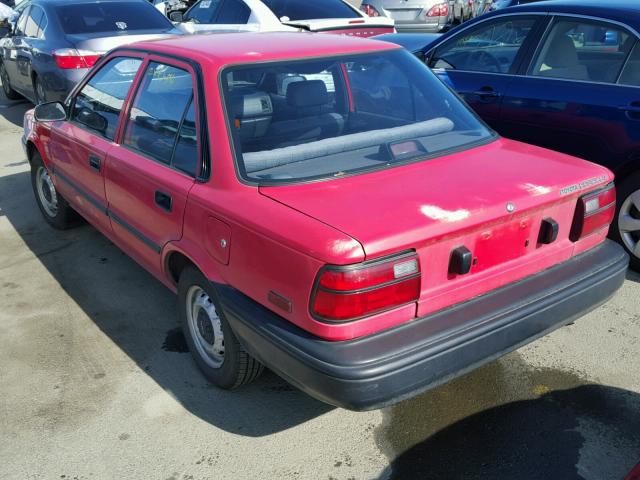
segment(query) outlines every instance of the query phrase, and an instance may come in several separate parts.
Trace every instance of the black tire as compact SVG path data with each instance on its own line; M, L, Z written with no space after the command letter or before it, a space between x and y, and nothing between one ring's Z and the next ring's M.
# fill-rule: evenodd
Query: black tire
M231 328L224 314L214 288L201 272L192 266L188 266L181 273L178 286L178 315L186 341L196 363L206 378L219 388L231 390L252 382L263 372L263 365L249 355L239 342ZM201 342L190 326L189 314L187 313L192 305L190 292L195 290L204 292L214 307L219 318L224 339L223 343L224 349L223 359L220 367L213 367L209 358L196 346L196 342Z
M47 102L46 91L42 82L39 76L35 75L33 80L34 96L36 105Z
M634 270L640 272L640 257L631 250L623 238L624 235L619 226L620 213L627 200L631 194L640 190L640 170L629 175L617 184L617 205L616 214L610 230L610 237L622 245L629 254L631 258L630 263L630 267ZM630 211L633 218L640 220L640 208L637 206ZM640 232L634 232L629 236L640 243Z
M3 63L0 63L0 77L2 84L3 91L8 100L17 100L23 97L11 87L10 80L6 68Z
M44 180L40 176L43 171L48 177L48 172L42 161L40 154L36 152L32 155L31 162L31 182L36 201L41 212L47 222L53 227L60 230L64 230L76 226L79 222L79 218L77 214L68 203L55 189L51 184L56 201L56 207L54 212L50 206L45 205L44 201L41 197L38 184ZM52 193L49 189L49 197L52 198ZM46 197L46 192L41 194ZM44 184L41 188L45 189Z

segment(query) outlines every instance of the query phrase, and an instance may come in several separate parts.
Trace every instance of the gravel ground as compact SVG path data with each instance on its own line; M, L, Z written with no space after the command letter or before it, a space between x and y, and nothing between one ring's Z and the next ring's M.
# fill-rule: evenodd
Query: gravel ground
M0 383L0 479L216 479L225 478L342 479L397 478L474 479L506 478L619 479L640 459L640 385L638 345L640 337L640 276L630 273L624 287L609 303L568 327L483 368L428 393L385 410L359 414L330 407L303 394L269 372L249 387L230 393L215 389L197 372L175 323L173 295L87 224L66 232L53 231L41 218L31 192L28 165L20 146L21 122L27 103L10 103L0 100Z

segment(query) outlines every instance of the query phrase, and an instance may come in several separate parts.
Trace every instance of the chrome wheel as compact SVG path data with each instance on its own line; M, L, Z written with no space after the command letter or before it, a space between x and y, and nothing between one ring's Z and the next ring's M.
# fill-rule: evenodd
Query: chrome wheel
M45 103L46 101L46 95L43 84L42 83L39 78L35 78L36 102L39 103Z
M44 210L48 216L54 218L58 212L58 199L55 187L47 170L43 166L39 166L36 175L36 185L38 198Z
M627 197L619 210L618 225L620 236L627 249L634 254L636 258L640 258L640 190L636 190Z
M224 361L225 347L221 320L212 301L207 293L200 287L196 285L189 288L186 297L186 315L190 333L196 347L201 358L211 367L216 369L221 367Z

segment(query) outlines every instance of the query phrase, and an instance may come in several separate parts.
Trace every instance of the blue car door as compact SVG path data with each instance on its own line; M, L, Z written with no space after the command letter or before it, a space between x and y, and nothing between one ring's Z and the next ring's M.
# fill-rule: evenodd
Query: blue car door
M611 24L604 21L562 16L555 18L528 65L523 67L523 75L509 85L502 107L500 133L507 137L581 157L617 170L630 156L640 145L640 50L634 33L617 24Z
M426 54L426 61L436 74L455 90L491 127L500 129L500 111L503 97L517 70L540 23L544 20L545 15L513 15L490 19L484 22L480 22L466 28L462 27Z

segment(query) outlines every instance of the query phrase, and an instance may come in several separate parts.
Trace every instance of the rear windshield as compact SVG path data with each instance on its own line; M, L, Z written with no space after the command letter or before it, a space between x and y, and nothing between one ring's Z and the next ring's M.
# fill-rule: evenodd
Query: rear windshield
M84 34L110 32L124 33L129 31L144 30L168 30L172 28L172 24L158 11L150 4L142 2L107 2L103 3L77 3L70 5L57 7L56 9L63 31L67 34Z
M348 18L360 18L360 15L347 5L341 0L325 0L321 1L299 0L262 0L280 20L285 17L292 21L315 19Z
M402 49L380 53L226 68L222 80L229 126L232 133L238 170L245 179L262 184L286 183L343 176L423 160L483 143L494 138L494 134L439 80L414 56Z

